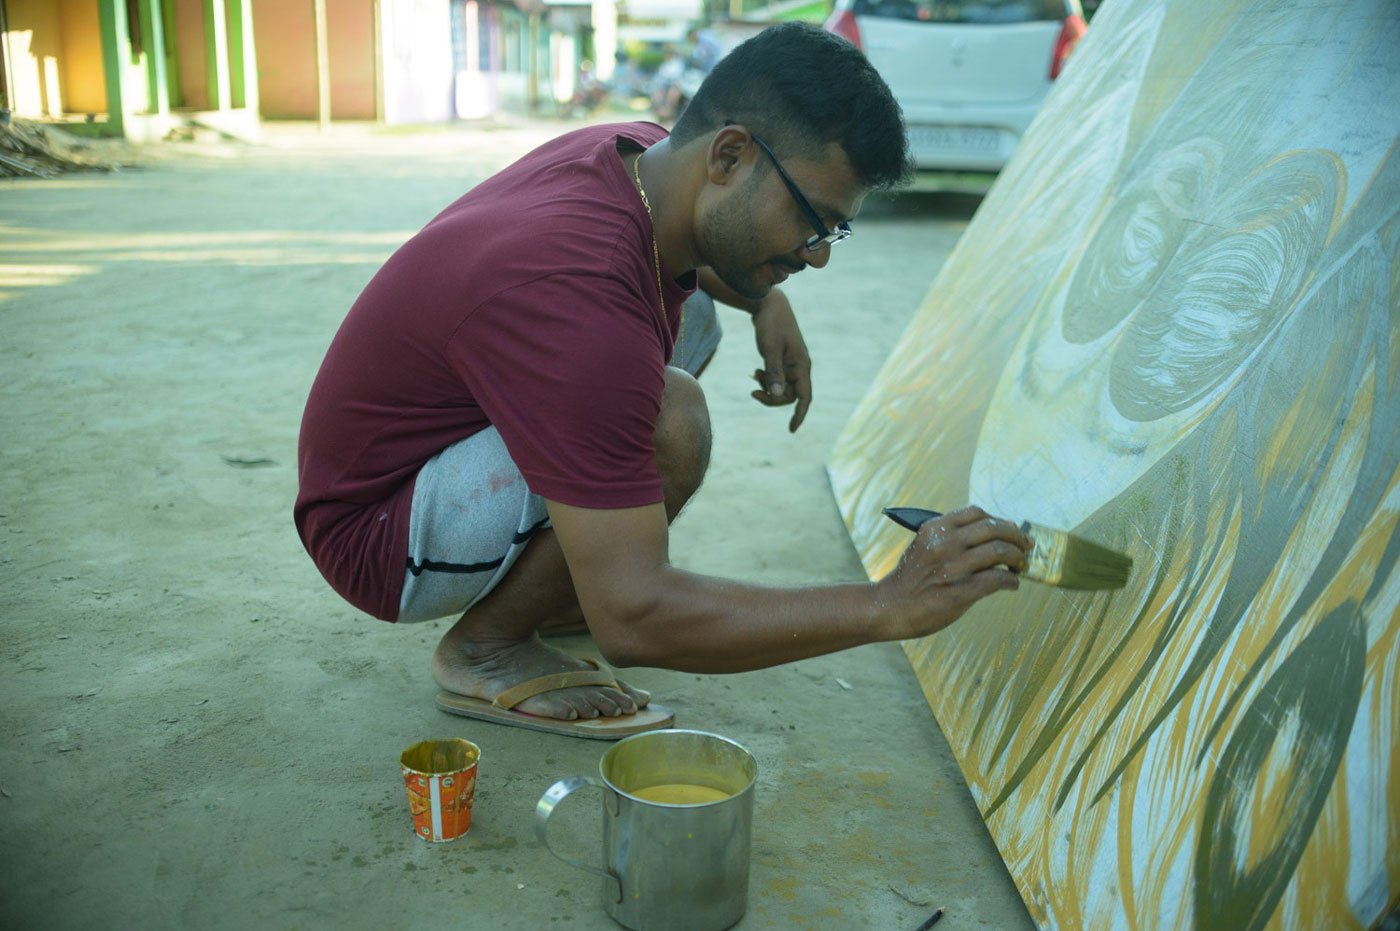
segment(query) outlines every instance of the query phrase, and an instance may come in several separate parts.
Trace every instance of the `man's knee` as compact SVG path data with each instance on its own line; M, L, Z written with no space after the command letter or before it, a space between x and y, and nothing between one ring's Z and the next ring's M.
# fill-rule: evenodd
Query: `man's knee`
M703 390L695 378L679 368L667 367L665 390L654 436L656 453L665 488L667 508L672 517L699 487L708 468L711 448L711 430L708 409Z

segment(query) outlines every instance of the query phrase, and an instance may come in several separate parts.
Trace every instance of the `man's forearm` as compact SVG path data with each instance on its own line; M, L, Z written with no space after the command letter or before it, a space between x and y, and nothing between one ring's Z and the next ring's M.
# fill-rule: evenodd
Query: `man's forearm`
M666 515L661 503L628 509L594 510L547 502L581 608L604 655L617 665L647 665L687 671L718 673L759 669L874 642L924 636L950 625L975 602L995 592L1014 589L1032 543L1016 524L989 516L979 508L965 508L924 524L890 573L878 582L797 588L763 587L685 572L669 565Z
M751 585L691 573L667 567L649 599L633 605L627 616L590 619L600 648L612 663L623 666L641 665L704 673L738 672L774 666L894 637L889 635L875 583L854 583L822 587L780 588Z

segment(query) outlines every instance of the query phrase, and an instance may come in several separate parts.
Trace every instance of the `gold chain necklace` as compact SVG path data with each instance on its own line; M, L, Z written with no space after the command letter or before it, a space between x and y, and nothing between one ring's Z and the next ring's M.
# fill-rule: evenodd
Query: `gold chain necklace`
M659 256L659 247L656 239L654 214L639 174L640 152L634 159L632 167L636 186L652 224L651 242L657 281L658 293L663 319L666 315L666 310ZM676 364L683 362L685 329L684 310L682 306L678 342L673 354L673 359Z

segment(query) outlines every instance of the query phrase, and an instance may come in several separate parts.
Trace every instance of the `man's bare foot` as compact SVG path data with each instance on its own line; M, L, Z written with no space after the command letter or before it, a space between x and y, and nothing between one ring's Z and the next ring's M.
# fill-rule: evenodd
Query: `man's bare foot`
M510 687L541 676L591 668L581 660L542 643L537 637L501 646L451 642L445 636L436 649L432 661L433 679L444 690L489 701ZM515 710L538 716L569 720L584 718L613 717L632 713L649 702L650 694L618 681L618 689L602 686L580 686L552 691L528 699L515 706Z

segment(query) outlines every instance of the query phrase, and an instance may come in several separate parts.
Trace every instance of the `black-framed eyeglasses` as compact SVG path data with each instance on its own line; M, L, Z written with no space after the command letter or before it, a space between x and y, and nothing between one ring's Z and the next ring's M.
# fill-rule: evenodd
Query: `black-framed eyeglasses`
M769 146L756 134L750 133L751 138L767 154L794 200L805 215L816 234L804 241L804 248L808 251L815 251L826 246L838 243L851 236L853 232L849 222L842 221L833 229L828 228L822 221L820 216L787 173Z

